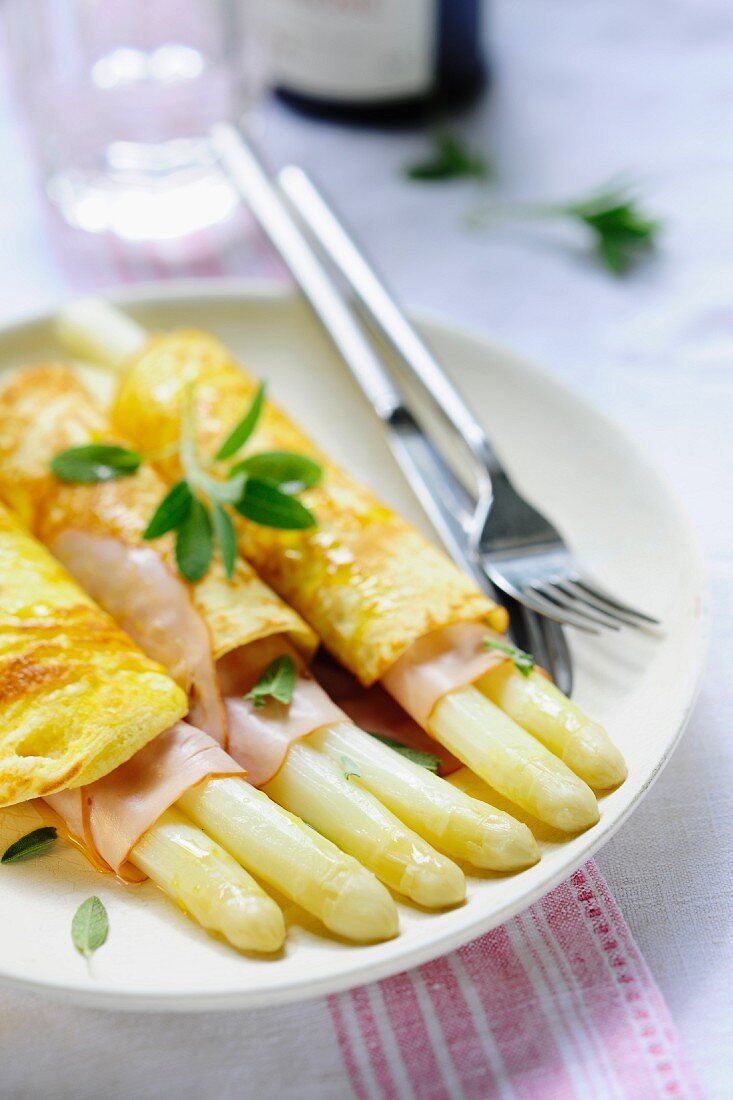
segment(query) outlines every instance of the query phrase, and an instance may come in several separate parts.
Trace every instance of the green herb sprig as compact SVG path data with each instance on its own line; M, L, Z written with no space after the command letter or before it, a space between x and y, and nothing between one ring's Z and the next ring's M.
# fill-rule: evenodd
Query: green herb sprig
M313 514L295 495L319 483L323 470L313 459L295 452L279 451L256 453L230 464L224 471L216 471L217 464L234 459L253 434L264 408L265 386L260 384L246 413L227 436L212 459L200 455L197 443L195 392L193 386L185 393L178 451L184 476L171 488L154 511L142 536L146 540L154 540L175 531L175 556L178 569L185 579L194 584L209 571L217 543L227 577L232 578L236 569L237 541L231 510L258 524L284 530L306 530L317 523ZM113 444L89 444L64 450L53 458L50 468L60 480L80 484L98 483L134 474L147 459L136 451Z
M481 153L470 148L462 139L451 133L441 132L435 134L432 139L432 150L429 156L408 166L404 170L405 176L410 180L422 182L439 182L464 178L486 180L492 173L488 159Z
M243 698L251 700L257 709L264 707L268 697L285 705L290 704L297 680L297 671L294 660L289 655L285 654L272 661L266 668L253 688Z
M574 222L583 226L589 234L595 256L606 269L619 276L626 274L654 250L661 227L660 223L643 213L629 185L615 181L589 194L563 202L504 202L492 199L468 215L467 221L473 228L486 227L509 221L557 220ZM487 157L453 133L443 131L433 135L429 155L402 169L406 178L413 181L434 183L471 178L482 184L495 173Z
M53 826L42 826L28 833L9 845L0 859L0 863L5 864L20 862L44 854L53 846L57 838L57 829Z
M490 651L495 650L502 653L511 659L517 669L523 676L528 677L535 668L535 662L534 657L530 654L509 643L496 639L489 635L485 637L484 642L485 649Z
M407 746L385 735L369 730L371 736L412 762L419 765L436 774L438 773L440 765L440 758L433 754Z
M106 941L109 929L109 924L107 912L99 897L93 896L86 899L77 909L72 920L71 931L72 942L77 951L88 960L98 948L102 946Z
M573 221L582 225L590 232L595 255L602 265L618 276L625 275L654 250L661 227L660 223L643 213L629 186L615 184L607 186L589 195L558 203L510 203L494 202L485 205L470 215L469 222L473 227L483 227L506 221L555 220Z

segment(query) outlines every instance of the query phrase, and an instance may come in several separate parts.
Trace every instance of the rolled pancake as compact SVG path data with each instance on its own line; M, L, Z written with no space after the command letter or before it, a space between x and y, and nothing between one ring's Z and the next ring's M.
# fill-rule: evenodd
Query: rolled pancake
M317 643L313 631L259 579L252 567L239 558L232 581L225 576L220 560L215 560L209 573L195 585L187 585L177 572L171 536L147 544L142 538L147 522L168 488L148 464L132 476L94 485L63 483L49 469L53 455L68 447L99 441L127 443L114 433L107 416L69 367L54 364L20 370L0 394L0 494L13 501L40 537L83 586L151 656L159 660L192 697L192 720L224 746L247 772L251 783L262 786L282 767L291 743L345 716L308 674L305 663ZM300 671L291 703L287 706L269 699L261 708L243 697L272 660L289 652Z
M459 622L482 622L500 632L506 628L508 616L428 540L331 461L273 403L269 403L243 453L267 450L293 450L314 458L324 469L323 481L300 497L316 516L317 527L304 531L278 531L243 520L238 526L241 551L261 575L311 625L333 655L367 686L378 680L417 639ZM248 408L256 389L256 381L240 369L220 342L203 332L185 331L153 338L127 366L112 413L117 427L128 437L156 452L178 439L183 392L194 382L201 448L211 455ZM161 457L159 467L170 482L179 476L178 459Z
M67 366L52 364L18 370L0 393L0 494L17 510L36 535L151 657L160 661L191 696L195 720L220 741L225 741L226 718L216 682L215 662L233 650L274 635L287 637L297 649L310 657L317 644L314 633L303 620L260 580L253 568L238 557L234 579L229 581L217 554L207 575L195 585L186 585L175 564L173 536L167 535L151 544L143 540L144 529L168 488L149 464L133 476L95 484L66 484L55 477L49 466L58 451L92 442L117 442L105 412Z
M148 659L120 629L79 587L9 511L0 505L0 805L7 805L67 788L90 783L114 769L185 714L189 706L185 694L155 661Z

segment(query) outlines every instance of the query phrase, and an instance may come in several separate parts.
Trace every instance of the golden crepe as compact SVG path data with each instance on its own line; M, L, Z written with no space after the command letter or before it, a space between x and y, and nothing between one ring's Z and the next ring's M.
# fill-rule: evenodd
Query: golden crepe
M300 497L316 516L318 527L304 531L280 531L243 521L239 526L240 548L261 576L309 622L334 656L367 685L377 681L418 638L453 623L481 621L501 632L507 625L506 612L487 597L443 553L351 477L328 460L277 407L269 403L244 453L267 450L292 450L315 458L324 468L323 482ZM200 445L205 453L213 454L234 424L241 418L255 393L256 382L239 368L220 341L202 332L185 331L155 338L129 364L112 413L121 432L147 451L157 451L178 440L182 399L186 388L194 381ZM177 456L159 461L165 477L173 482L179 475Z
M93 782L122 763L186 713L188 706L185 694L156 663L144 656L106 613L102 612L8 510L0 505L0 806Z
M20 513L39 539L66 565L82 585L150 655L159 660L191 696L194 720L223 742L225 718L213 666L224 654L277 634L285 636L308 658L317 645L313 630L262 582L251 566L238 557L234 582L228 581L218 555L206 576L194 586L186 585L176 568L172 535L146 544L141 535L167 489L151 466L144 465L134 477L84 485L63 483L50 471L51 458L63 449L91 442L112 442L108 417L68 366L49 364L17 371L0 393L0 494Z
M239 558L233 578L228 580L218 559L204 579L189 587L177 572L171 536L145 543L142 532L168 488L150 466L144 466L132 476L93 485L60 481L50 470L52 456L70 446L111 439L114 433L108 417L70 368L58 364L20 369L0 394L0 493L20 508L37 534L91 596L102 605L150 656L160 661L192 698L191 720L219 741L245 769L253 785L265 783L279 770L293 741L345 716L309 676L301 655L311 656L316 644L315 634L257 576L251 566ZM300 671L290 706L266 705L260 710L244 696L274 659L288 652Z

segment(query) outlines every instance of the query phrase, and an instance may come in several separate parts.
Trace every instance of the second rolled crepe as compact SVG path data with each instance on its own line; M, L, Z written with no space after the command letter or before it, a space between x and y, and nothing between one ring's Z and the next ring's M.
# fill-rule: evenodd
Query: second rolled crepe
M440 550L329 459L270 401L246 450L251 451L288 450L314 457L325 470L321 483L300 497L316 516L317 528L304 531L278 531L250 523L240 525L242 550L263 578L309 621L332 654L366 685L376 682L417 639L452 624L480 622L500 632L507 626L507 613L479 590ZM142 352L130 361L112 414L121 431L146 449L160 451L179 438L181 406L187 388L193 382L202 451L212 454L245 411L256 391L256 381L239 368L219 340L200 332L188 331L152 338ZM178 478L177 457L160 462L169 480Z

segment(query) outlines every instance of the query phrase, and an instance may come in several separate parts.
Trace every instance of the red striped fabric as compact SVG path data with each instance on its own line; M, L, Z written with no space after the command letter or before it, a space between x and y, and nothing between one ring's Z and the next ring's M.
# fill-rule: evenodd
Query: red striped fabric
M643 1100L700 1097L700 1092L686 1065L666 1005L596 865L591 861L526 912L449 956L368 987L327 998L348 1078L355 1096L371 1099L414 1097L418 1100L490 1100L496 1096L510 1100ZM384 1044L375 1017L375 1005L382 1003L395 1043ZM352 1026L345 1028L342 1015L348 1003Z

